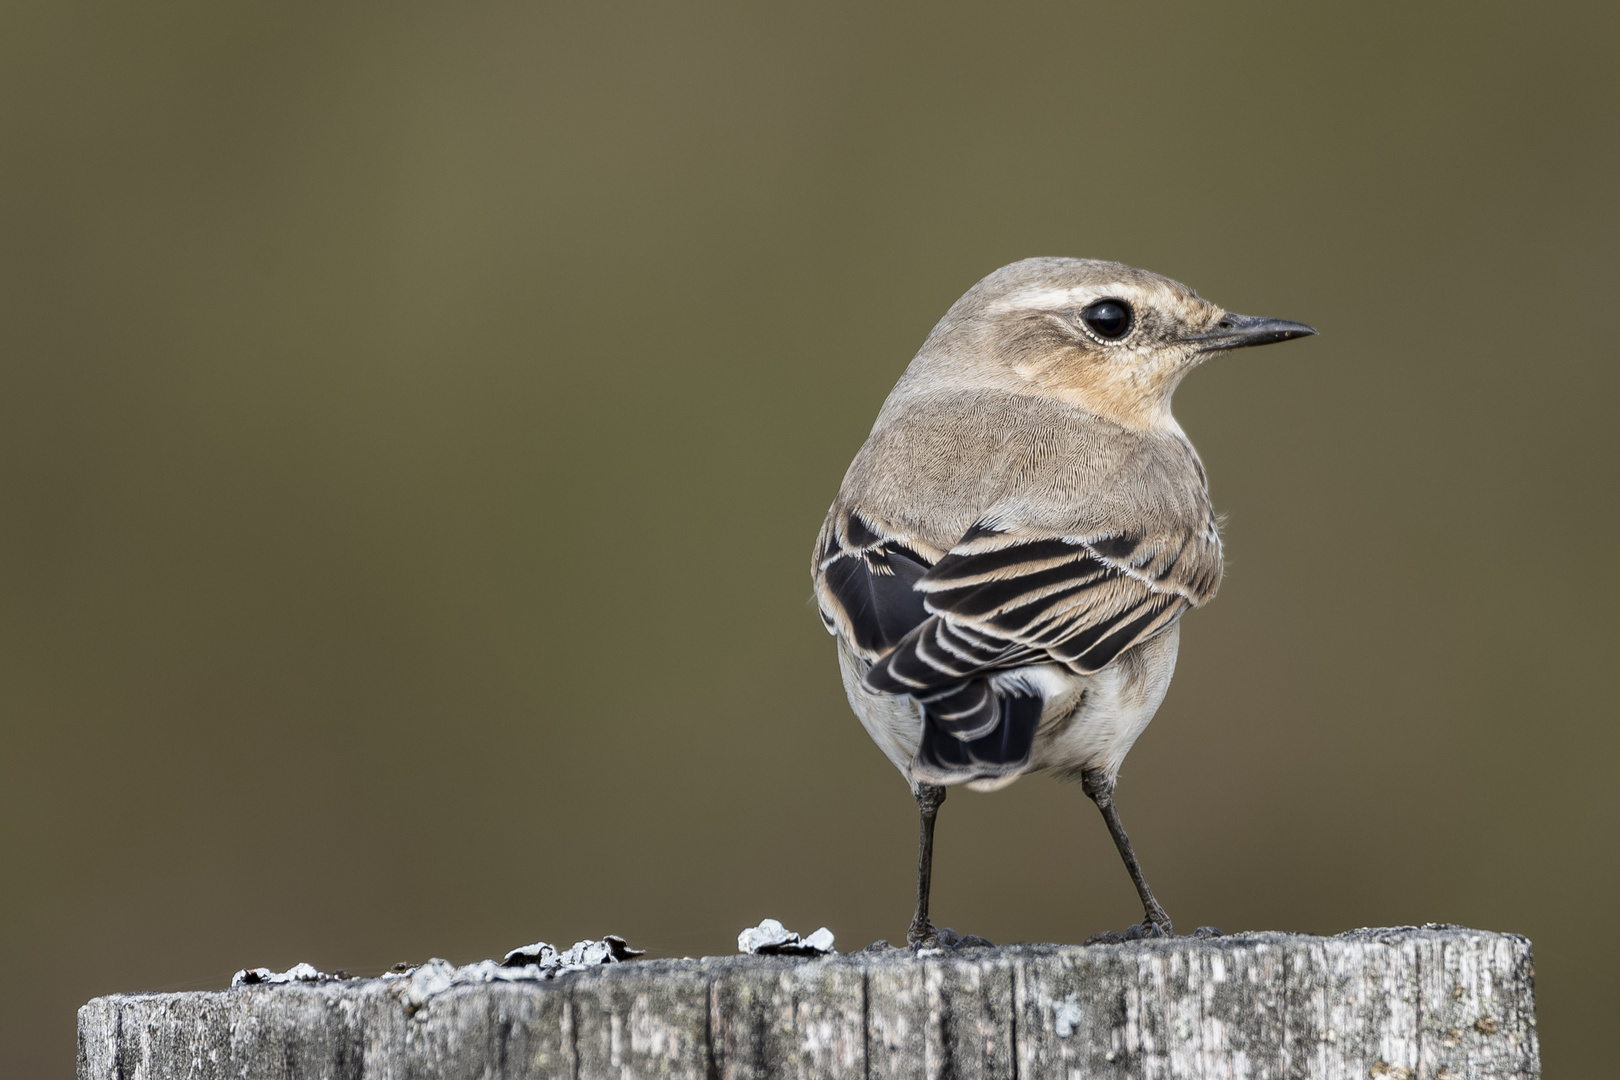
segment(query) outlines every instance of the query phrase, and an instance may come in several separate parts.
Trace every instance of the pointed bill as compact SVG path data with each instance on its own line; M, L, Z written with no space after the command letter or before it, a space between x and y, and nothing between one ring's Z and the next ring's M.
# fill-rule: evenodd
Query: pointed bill
M1185 339L1199 345L1199 352L1221 351L1275 343L1318 334L1317 330L1307 324L1281 319L1227 313L1221 317L1209 331Z

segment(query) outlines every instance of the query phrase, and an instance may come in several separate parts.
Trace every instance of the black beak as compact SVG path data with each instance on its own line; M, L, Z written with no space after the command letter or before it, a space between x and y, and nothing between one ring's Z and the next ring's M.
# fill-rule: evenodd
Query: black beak
M1199 344L1198 352L1213 352L1275 343L1317 334L1315 328L1302 323L1279 319L1226 313L1207 332L1185 339Z

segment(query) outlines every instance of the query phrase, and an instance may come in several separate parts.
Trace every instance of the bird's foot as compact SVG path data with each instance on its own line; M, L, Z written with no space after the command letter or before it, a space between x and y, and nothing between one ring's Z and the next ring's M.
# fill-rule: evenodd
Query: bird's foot
M1084 941L1084 945L1107 944L1119 944L1130 941L1173 938L1178 937L1200 940L1224 936L1221 930L1212 926L1199 927L1191 935L1176 935L1167 918L1162 924L1148 920L1128 927L1123 931L1103 931L1092 935Z
M908 942L915 951L952 951L969 948L992 947L993 943L982 936L971 934L959 934L950 928L935 929L930 925L931 934L914 940L908 935Z
M1102 931L1087 938L1084 944L1088 945L1099 944L1118 944L1131 941L1174 937L1173 927L1167 921L1161 924L1145 919L1142 923L1131 925L1123 931Z
M907 933L907 945L913 949L938 947L939 931L929 920L924 919L920 924L914 921Z
M952 929L947 927L938 931L938 948L954 950L967 948L992 947L993 943L982 936L971 934L958 934Z
M1127 927L1123 932L1104 931L1087 939L1086 944L1116 944L1129 941L1175 937L1170 917L1155 902L1147 908L1143 922Z

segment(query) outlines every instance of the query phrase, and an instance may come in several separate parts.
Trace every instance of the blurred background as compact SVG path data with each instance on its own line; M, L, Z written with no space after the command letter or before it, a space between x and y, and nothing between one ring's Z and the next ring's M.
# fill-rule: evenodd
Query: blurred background
M908 789L851 716L809 592L808 553L826 507L888 390L936 319L978 277L1018 257L1057 254L1117 259L1178 278L1229 309L1313 322L1320 339L1230 356L1195 373L1176 398L1227 522L1228 575L1217 603L1187 617L1176 683L1124 769L1118 801L1151 880L1179 926L1311 931L1447 920L1532 937L1548 1074L1597 1075L1610 1060L1616 872L1615 543L1620 466L1615 336L1620 80L1613 8L1575 4L1152 4L265 4L53 2L0 8L0 1013L0 1069L15 1077L69 1074L78 1004L114 990L220 988L243 965L371 972L436 955L467 962L525 943L621 934L662 956L725 953L762 916L833 931L845 951L904 934L912 901L916 820ZM935 918L997 941L1077 941L1140 916L1099 816L1078 790L1037 775L995 795L954 794L941 814Z

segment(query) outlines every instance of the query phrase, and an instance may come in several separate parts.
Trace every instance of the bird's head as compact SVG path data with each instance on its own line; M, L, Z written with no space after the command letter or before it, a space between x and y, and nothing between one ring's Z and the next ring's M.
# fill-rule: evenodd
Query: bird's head
M1312 327L1292 321L1232 314L1176 281L1118 263L1064 258L1036 258L1012 264L988 276L962 297L936 329L924 351L935 353L941 369L973 383L1023 387L1040 395L1072 401L1135 430L1173 427L1170 406L1173 391L1189 370L1216 353L1316 334Z

